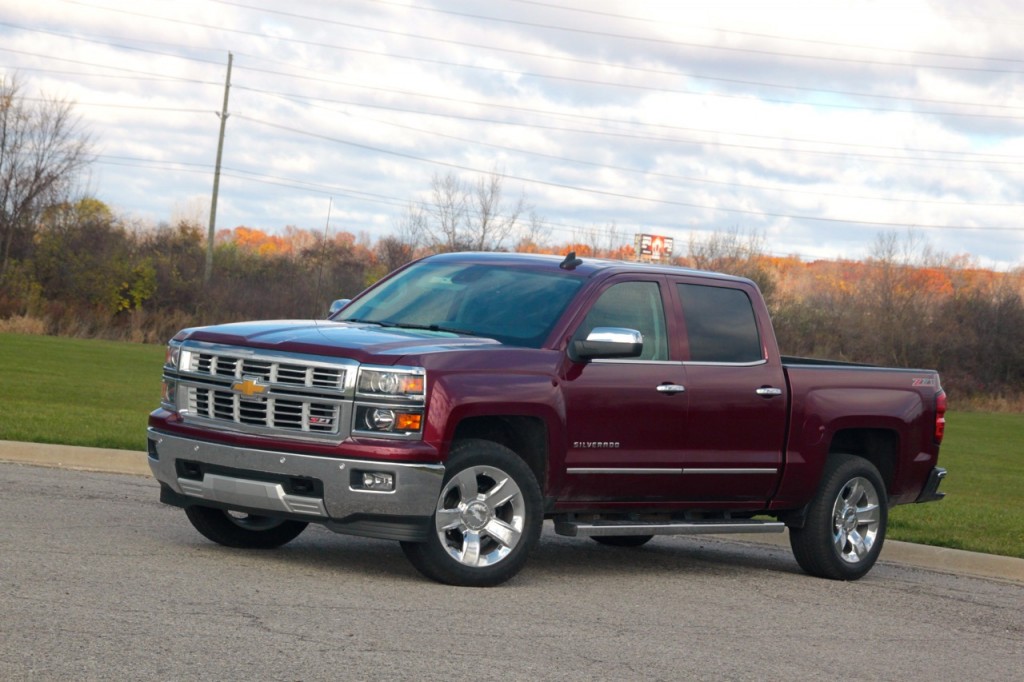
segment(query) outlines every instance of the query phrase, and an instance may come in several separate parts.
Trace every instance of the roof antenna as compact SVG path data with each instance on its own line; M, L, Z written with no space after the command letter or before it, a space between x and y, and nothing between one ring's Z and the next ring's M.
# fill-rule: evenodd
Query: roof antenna
M575 251L570 251L565 257L565 259L560 263L559 268L566 270L573 270L584 262L578 258L577 259Z

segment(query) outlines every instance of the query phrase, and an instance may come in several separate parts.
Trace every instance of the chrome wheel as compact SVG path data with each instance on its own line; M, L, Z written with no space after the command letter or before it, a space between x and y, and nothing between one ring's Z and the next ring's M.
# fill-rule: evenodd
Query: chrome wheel
M878 491L870 481L861 476L848 481L840 491L834 502L832 515L833 537L833 544L841 559L849 564L857 564L869 556L879 531L881 520L881 509Z
M494 565L509 555L519 543L523 535L526 519L526 505L522 491L510 475L493 466L480 465L466 468L453 477L441 491L435 515L435 527L438 539L445 551L461 565L474 568Z
M525 564L531 549L539 539L544 516L541 492L533 471L517 454L505 446L488 440L467 438L457 441L452 447L446 466L446 473L427 535L422 541L404 541L401 545L404 553L416 569L429 578L451 585L489 587L503 583L517 574Z
M835 453L830 455L822 474L818 492L807 508L803 523L790 525L789 536L794 556L801 567L812 575L839 580L855 580L864 576L874 565L882 549L886 532L888 513L885 484L876 467L864 458L846 453Z

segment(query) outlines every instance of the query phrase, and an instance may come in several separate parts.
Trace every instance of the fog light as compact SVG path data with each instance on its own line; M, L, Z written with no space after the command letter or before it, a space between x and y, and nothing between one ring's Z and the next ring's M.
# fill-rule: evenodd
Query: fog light
M394 477L392 473L376 472L362 472L362 488L366 490L383 491L390 491L394 490Z

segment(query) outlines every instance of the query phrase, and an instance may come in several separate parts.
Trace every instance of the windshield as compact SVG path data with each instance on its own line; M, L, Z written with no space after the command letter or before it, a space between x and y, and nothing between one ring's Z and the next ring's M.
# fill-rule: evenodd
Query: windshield
M542 272L518 268L505 268L479 264L423 261L410 267L344 308L333 320L354 321L489 337L506 344L538 348L582 283L580 278L563 273Z

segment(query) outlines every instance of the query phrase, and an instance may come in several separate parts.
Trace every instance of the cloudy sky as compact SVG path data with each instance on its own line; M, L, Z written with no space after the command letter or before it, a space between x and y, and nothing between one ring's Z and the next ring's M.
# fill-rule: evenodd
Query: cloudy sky
M911 230L938 252L970 255L986 266L1009 268L1024 264L1024 8L1018 0L809 0L788 2L652 0L291 0L0 0L0 78L17 78L23 95L71 100L96 143L89 190L120 213L151 224L189 217L207 223L229 51L233 57L217 227L325 229L346 230L376 237L392 232L411 203L429 200L431 177L450 173L471 182L497 170L508 198L523 194L555 243L613 232L629 243L637 231L668 235L684 245L691 236L733 230L762 236L767 252L804 258L865 257L880 233Z

